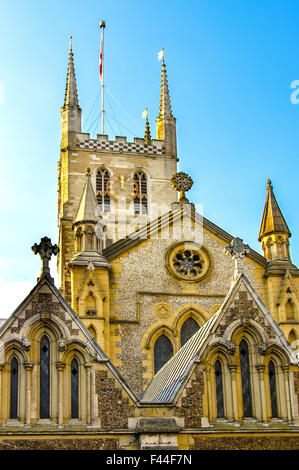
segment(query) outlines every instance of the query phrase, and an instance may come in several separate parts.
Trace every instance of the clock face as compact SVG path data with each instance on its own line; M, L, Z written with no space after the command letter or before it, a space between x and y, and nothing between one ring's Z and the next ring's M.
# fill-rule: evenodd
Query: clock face
M124 175L114 175L108 180L107 185L107 190L109 195L114 199L118 201L129 201L134 199L138 194L138 185L131 177Z

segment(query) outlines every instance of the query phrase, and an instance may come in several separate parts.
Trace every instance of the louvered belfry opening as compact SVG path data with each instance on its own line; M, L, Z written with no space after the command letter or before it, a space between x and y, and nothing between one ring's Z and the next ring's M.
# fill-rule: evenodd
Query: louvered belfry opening
M170 360L173 355L173 347L171 342L166 336L162 334L156 341L154 347L154 370L155 374Z
M97 203L99 204L101 212L110 212L110 197L107 190L107 184L110 177L109 171L107 169L103 168L97 171L96 178L96 193Z
M215 363L215 374L216 392L217 412L217 418L224 418L224 409L223 388L223 383L222 368L221 363L218 359Z
M276 378L275 373L275 366L273 362L274 361L270 361L268 366L269 380L270 390L271 406L272 418L278 418L277 401Z
M76 358L74 358L71 363L71 418L76 419L80 418L79 417L79 369L78 362Z
M10 419L18 419L18 372L19 370L18 365L18 361L14 356L11 362L11 370L10 377L11 375L10 394Z
M240 358L241 374L242 388L243 406L243 417L252 417L251 389L250 382L250 374L249 355L248 346L245 340L241 340L239 347Z
M141 171L137 171L136 173L135 171L133 178L136 183L137 183L138 187L138 193L135 199L134 200L134 212L137 216L137 214L146 215L148 212L148 195L147 182L146 175Z
M41 340L40 347L40 418L43 419L50 418L50 344L49 340L47 336L43 336Z

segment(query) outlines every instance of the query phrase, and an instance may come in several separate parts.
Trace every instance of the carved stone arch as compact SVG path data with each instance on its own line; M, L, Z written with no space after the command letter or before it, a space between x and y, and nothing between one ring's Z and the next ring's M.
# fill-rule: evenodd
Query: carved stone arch
M273 342L268 344L264 361L267 366L271 359L272 358L277 364L278 365L283 365L288 364L291 360L291 358L288 352L279 344Z
M73 341L73 342L69 344L67 349L62 357L62 362L67 363L65 364L70 364L72 360L75 355L79 360L80 364L85 365L90 362L90 358L88 353L86 350L84 343L82 343L78 341Z
M150 335L148 335L147 339L145 342L145 348L147 349L151 349L151 345L153 345L158 338L159 336L163 335L163 334L169 338L174 347L174 351L175 351L175 347L173 339L173 329L166 325L159 325L151 331Z
M28 358L26 352L22 347L22 342L17 339L13 339L8 341L4 344L3 358L1 357L0 363L6 362L10 362L13 356L17 356L21 364L28 362Z
M228 341L232 341L237 344L241 341L242 335L247 335L253 339L255 339L256 344L264 343L268 340L268 336L266 332L261 325L260 325L255 321L250 319L245 324L241 318L231 323L226 329L224 333L223 338Z
M209 344L208 348L209 348L207 352L204 360L205 364L208 364L209 366L213 366L218 357L220 359L223 364L223 365L232 363L232 355L229 351L228 345L226 343L223 339L218 339L214 342Z
M193 318L199 325L199 327L203 326L208 319L209 315L203 308L194 303L187 303L179 308L174 315L175 320L173 326L174 336L178 335L184 322L189 318Z
M29 337L32 341L32 336L36 334L37 331L41 328L50 327L58 338L69 338L70 334L69 330L64 323L58 316L53 314L45 321L41 321L40 314L36 314L28 319L23 325L20 331L20 337Z

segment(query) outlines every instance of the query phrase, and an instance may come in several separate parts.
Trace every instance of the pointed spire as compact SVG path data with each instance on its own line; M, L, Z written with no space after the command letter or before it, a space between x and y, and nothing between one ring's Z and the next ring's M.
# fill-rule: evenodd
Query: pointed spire
M162 57L161 72L161 79L160 100L160 105L159 116L162 117L173 117L172 112L170 97L169 93L167 76L166 67L164 59L164 49L162 49L163 53Z
M289 237L291 237L291 233L284 218L274 195L272 184L270 179L268 179L267 184L267 193L265 205L258 240L261 241L264 236L277 233L281 233L285 234Z
M146 145L147 145L151 144L151 140L150 127L148 119L148 108L146 108L144 113L142 114L146 117L145 128L144 140Z
M78 98L77 87L75 75L72 46L72 36L70 36L69 58L68 63L68 67L66 84L64 104L63 108L67 109L71 109L76 108L80 110Z
M91 173L90 168L87 168L86 173L86 178L75 219L74 223L92 222L95 223L98 221L97 212L97 202L96 198L91 182Z

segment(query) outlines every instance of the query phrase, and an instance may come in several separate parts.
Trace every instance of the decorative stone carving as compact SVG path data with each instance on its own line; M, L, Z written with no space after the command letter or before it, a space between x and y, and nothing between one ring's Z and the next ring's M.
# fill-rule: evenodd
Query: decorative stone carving
M243 265L242 261L245 255L250 253L250 249L248 245L243 244L243 240L238 237L236 237L236 238L232 240L230 244L229 244L225 247L224 252L226 255L230 254L235 262L235 266L234 279L236 279L243 271Z
M225 343L228 350L229 354L233 355L235 353L236 347L235 343L232 341L226 341Z
M61 353L62 352L66 351L67 347L67 343L65 338L60 338L58 341L58 349Z
M22 340L22 349L26 351L29 351L31 348L31 341L29 337L23 337Z
M193 181L191 177L187 174L183 172L176 172L172 177L170 181L172 187L181 193L180 194L179 200L180 204L187 203L189 202L187 198L186 197L185 192L189 191L193 185Z
M265 342L261 342L259 346L259 353L262 355L266 355L267 347L267 343Z
M47 237L43 237L39 245L38 246L36 242L32 247L32 251L36 254L39 254L43 264L42 265L42 275L46 273L50 274L49 262L53 254L57 255L59 251L59 249L57 245L52 245L51 240L51 239Z
M157 304L155 304L154 308L154 312L157 317L160 318L164 319L170 317L170 316L172 312L171 306L167 303L165 302L161 302Z

